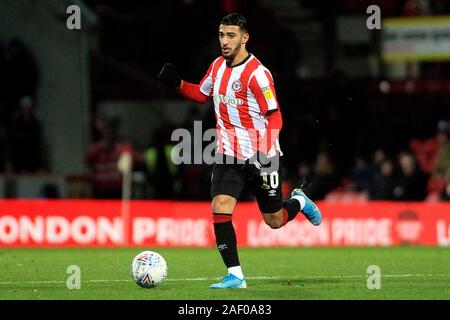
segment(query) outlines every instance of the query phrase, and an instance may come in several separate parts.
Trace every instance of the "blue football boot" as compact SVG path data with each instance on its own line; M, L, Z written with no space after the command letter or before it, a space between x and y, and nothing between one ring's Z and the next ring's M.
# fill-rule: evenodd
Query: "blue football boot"
M322 215L320 210L316 204L306 196L304 192L299 188L297 188L292 191L291 196L301 196L305 198L305 205L303 209L301 211L305 216L313 225L317 226L321 224L322 220Z
M212 284L209 288L215 289L236 288L247 288L246 280L237 278L236 276L232 274L228 274L228 275L224 277L220 283Z

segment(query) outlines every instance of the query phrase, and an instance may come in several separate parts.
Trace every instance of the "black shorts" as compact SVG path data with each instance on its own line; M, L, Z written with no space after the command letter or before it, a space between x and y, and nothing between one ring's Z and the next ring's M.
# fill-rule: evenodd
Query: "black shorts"
M281 187L282 181L280 168L271 172L266 170L261 171L254 165L249 163L227 164L219 164L215 163L213 168L211 180L211 197L213 198L218 195L228 195L238 200L244 188L249 185L255 196L261 213L274 213L282 208L282 196Z

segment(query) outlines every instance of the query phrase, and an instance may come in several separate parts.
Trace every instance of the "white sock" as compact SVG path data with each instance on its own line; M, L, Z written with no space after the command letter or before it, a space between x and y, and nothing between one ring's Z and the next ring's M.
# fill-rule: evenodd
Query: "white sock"
M299 201L300 205L300 210L301 210L305 207L306 201L304 197L299 195L296 195L291 198L293 199L297 199L295 200Z
M228 273L233 275L240 279L244 279L244 276L242 271L241 266L236 266L228 268Z

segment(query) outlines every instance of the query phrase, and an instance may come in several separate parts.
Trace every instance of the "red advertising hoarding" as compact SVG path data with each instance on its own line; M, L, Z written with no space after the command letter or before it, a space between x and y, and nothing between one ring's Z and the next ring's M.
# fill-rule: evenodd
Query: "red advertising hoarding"
M181 247L187 246L200 247L215 245L209 202L130 201L127 205L119 201L72 200L2 200L0 204L0 247L38 246L118 246L122 245L156 247L174 246ZM323 214L323 223L317 227L313 226L301 215L282 228L273 230L265 224L260 214L256 203L238 203L233 219L239 245L249 247L284 246L390 246L405 244L442 246L450 246L450 203L400 203L388 202L340 203L318 202Z

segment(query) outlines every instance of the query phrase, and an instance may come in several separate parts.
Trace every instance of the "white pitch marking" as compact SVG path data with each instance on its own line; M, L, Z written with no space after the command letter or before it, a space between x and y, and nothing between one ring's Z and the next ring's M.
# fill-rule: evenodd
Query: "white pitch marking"
M366 278L368 275L338 275L336 276L307 276L295 279L284 277L256 276L245 278L248 280L269 280L280 279L291 280L314 279L330 279L353 278ZM17 284L52 284L65 283L65 280L43 280L41 281L0 281L0 285ZM380 277L402 278L403 277L449 277L450 279L450 274L385 274ZM169 278L164 281L170 282L187 281L208 281L219 280L222 278L212 278L201 277L197 278L185 278L173 279ZM82 280L82 283L88 283L111 282L131 282L133 279L92 279L90 280Z

